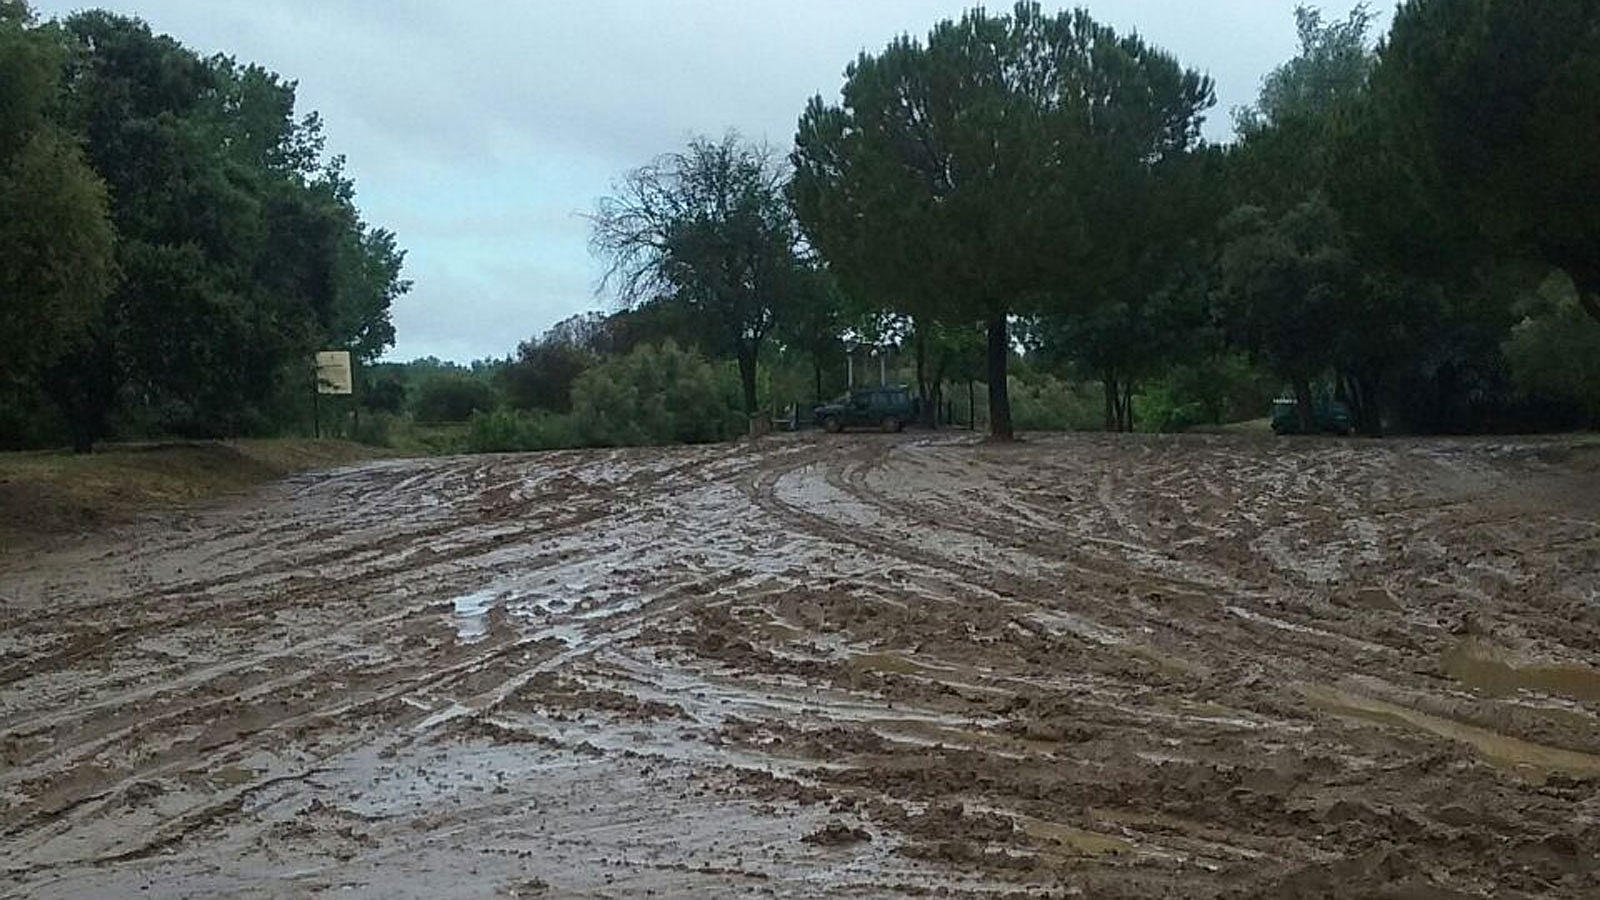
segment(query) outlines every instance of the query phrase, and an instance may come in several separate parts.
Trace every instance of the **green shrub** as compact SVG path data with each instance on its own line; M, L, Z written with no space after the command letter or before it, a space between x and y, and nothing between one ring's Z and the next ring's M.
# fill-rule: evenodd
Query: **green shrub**
M746 429L744 418L730 402L739 396L739 387L726 370L720 372L698 354L682 349L670 340L660 345L643 345L624 356L612 358L580 374L573 386L573 414L579 434L586 444L606 446L712 442L738 436Z
M406 388L398 376L390 374L371 381L360 395L361 405L369 409L398 414L405 408Z
M497 404L493 388L483 381L466 375L440 374L429 378L418 389L413 405L413 413L419 422L466 422L475 412L492 410Z
M65 424L57 408L45 401L42 392L31 390L6 391L4 384L0 384L0 451L15 450L66 444L69 440Z
M1103 404L1097 385L1074 385L1050 375L1034 372L1025 378L1011 377L1008 381L1014 426L1019 430L1046 431L1081 431L1102 429L1104 422Z
M1183 397L1170 379L1163 379L1151 383L1134 396L1134 426L1141 431L1167 433L1183 432L1195 426L1205 424L1217 424L1203 402Z
M421 423L405 418L396 421L391 433L391 446L412 453L431 455L450 455L468 452L467 437L469 427L467 423Z
M386 447L392 446L391 430L394 417L391 413L374 411L362 416L352 425L350 437L353 441L371 446Z
M517 452L568 448L584 445L571 415L542 412L529 413L511 410L498 410L490 413L475 413L469 421L465 443L467 452Z
M1547 288L1542 303L1528 310L1528 316L1513 329L1504 347L1513 381L1528 399L1541 400L1552 406L1563 404L1578 410L1591 427L1600 422L1600 327L1584 312L1569 285L1563 284L1556 288Z
M576 378L594 362L592 353L567 343L547 341L526 341L519 345L517 356L500 371L498 377L511 407L521 410L545 410L566 413L571 407L571 387Z

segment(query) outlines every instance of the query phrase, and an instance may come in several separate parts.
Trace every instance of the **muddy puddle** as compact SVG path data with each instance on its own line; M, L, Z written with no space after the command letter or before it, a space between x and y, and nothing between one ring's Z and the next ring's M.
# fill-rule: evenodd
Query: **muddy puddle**
M1554 773L1579 778L1600 778L1600 756L1532 743L1490 730L1381 700L1326 688L1307 688L1304 695L1313 706L1340 715L1417 730L1468 745L1492 764L1525 777L1543 780Z
M1524 691L1600 704L1600 670L1583 664L1527 661L1506 650L1469 637L1452 647L1441 656L1441 667L1446 674L1464 684L1496 697L1506 697Z

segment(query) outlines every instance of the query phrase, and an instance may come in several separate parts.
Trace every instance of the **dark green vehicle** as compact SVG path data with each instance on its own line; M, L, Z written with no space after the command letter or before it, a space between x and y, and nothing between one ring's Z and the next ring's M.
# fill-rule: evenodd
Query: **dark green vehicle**
M1351 432L1351 419L1348 407L1340 401L1319 399L1313 402L1313 416L1316 433L1346 435ZM1291 398L1278 398L1273 401L1271 426L1274 433L1280 435L1300 434L1305 432L1302 428L1295 400Z
M915 411L909 389L902 385L856 389L828 404L815 407L813 413L816 424L826 430L835 433L849 427L874 427L893 432L900 431L904 424L914 418Z

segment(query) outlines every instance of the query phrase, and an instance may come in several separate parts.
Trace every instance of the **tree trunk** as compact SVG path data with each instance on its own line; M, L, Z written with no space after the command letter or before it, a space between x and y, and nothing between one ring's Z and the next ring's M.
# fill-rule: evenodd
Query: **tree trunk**
M824 401L823 396L823 367L820 355L813 355L815 405L822 405Z
M1301 430L1303 434L1317 434L1312 396L1308 378L1298 377L1293 380L1293 387Z
M1008 441L1014 440L1014 435L1007 379L1010 347L1006 315L998 314L989 319L987 325L987 352L988 392L990 412L990 435L993 440Z
M1134 431L1134 420L1132 404L1133 384L1131 378L1124 380L1123 385L1122 419L1123 431L1130 434Z
M1118 389L1114 372L1108 369L1102 376L1104 401L1105 432L1116 432L1119 428L1120 416L1118 408Z
M75 454L87 454L92 452L94 440L92 432L82 427L80 422L74 421L70 429L72 449Z
M1382 432L1381 412L1378 405L1379 385L1377 379L1368 379L1355 375L1347 377L1347 392L1351 409L1354 429L1360 434L1373 437L1380 436Z
M753 417L757 411L757 395L756 386L757 364L757 348L746 345L739 348L737 359L742 388L745 414L749 417Z
M938 356L935 364L929 377L933 411L930 425L935 428L939 427L940 405L945 402L944 385L944 374L949 364L949 352L941 352ZM944 424L948 425L952 422L946 414Z
M1348 410L1352 429L1359 433L1367 433L1367 412L1365 392L1359 377L1353 374L1336 370L1336 386L1335 399L1345 404Z
M932 428L936 422L936 413L933 404L934 392L930 385L927 369L927 349L924 331L915 325L914 346L916 377L918 384L918 417L922 425Z

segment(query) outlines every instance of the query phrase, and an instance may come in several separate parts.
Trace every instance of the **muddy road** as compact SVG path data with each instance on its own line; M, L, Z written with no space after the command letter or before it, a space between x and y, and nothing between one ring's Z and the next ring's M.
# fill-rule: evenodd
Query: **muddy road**
M790 896L1600 896L1600 451L1562 441L1347 441L1059 436L998 448L958 435L775 439L750 446L391 461L283 481L247 501L136 525L51 554L0 554L0 892L8 896Z

